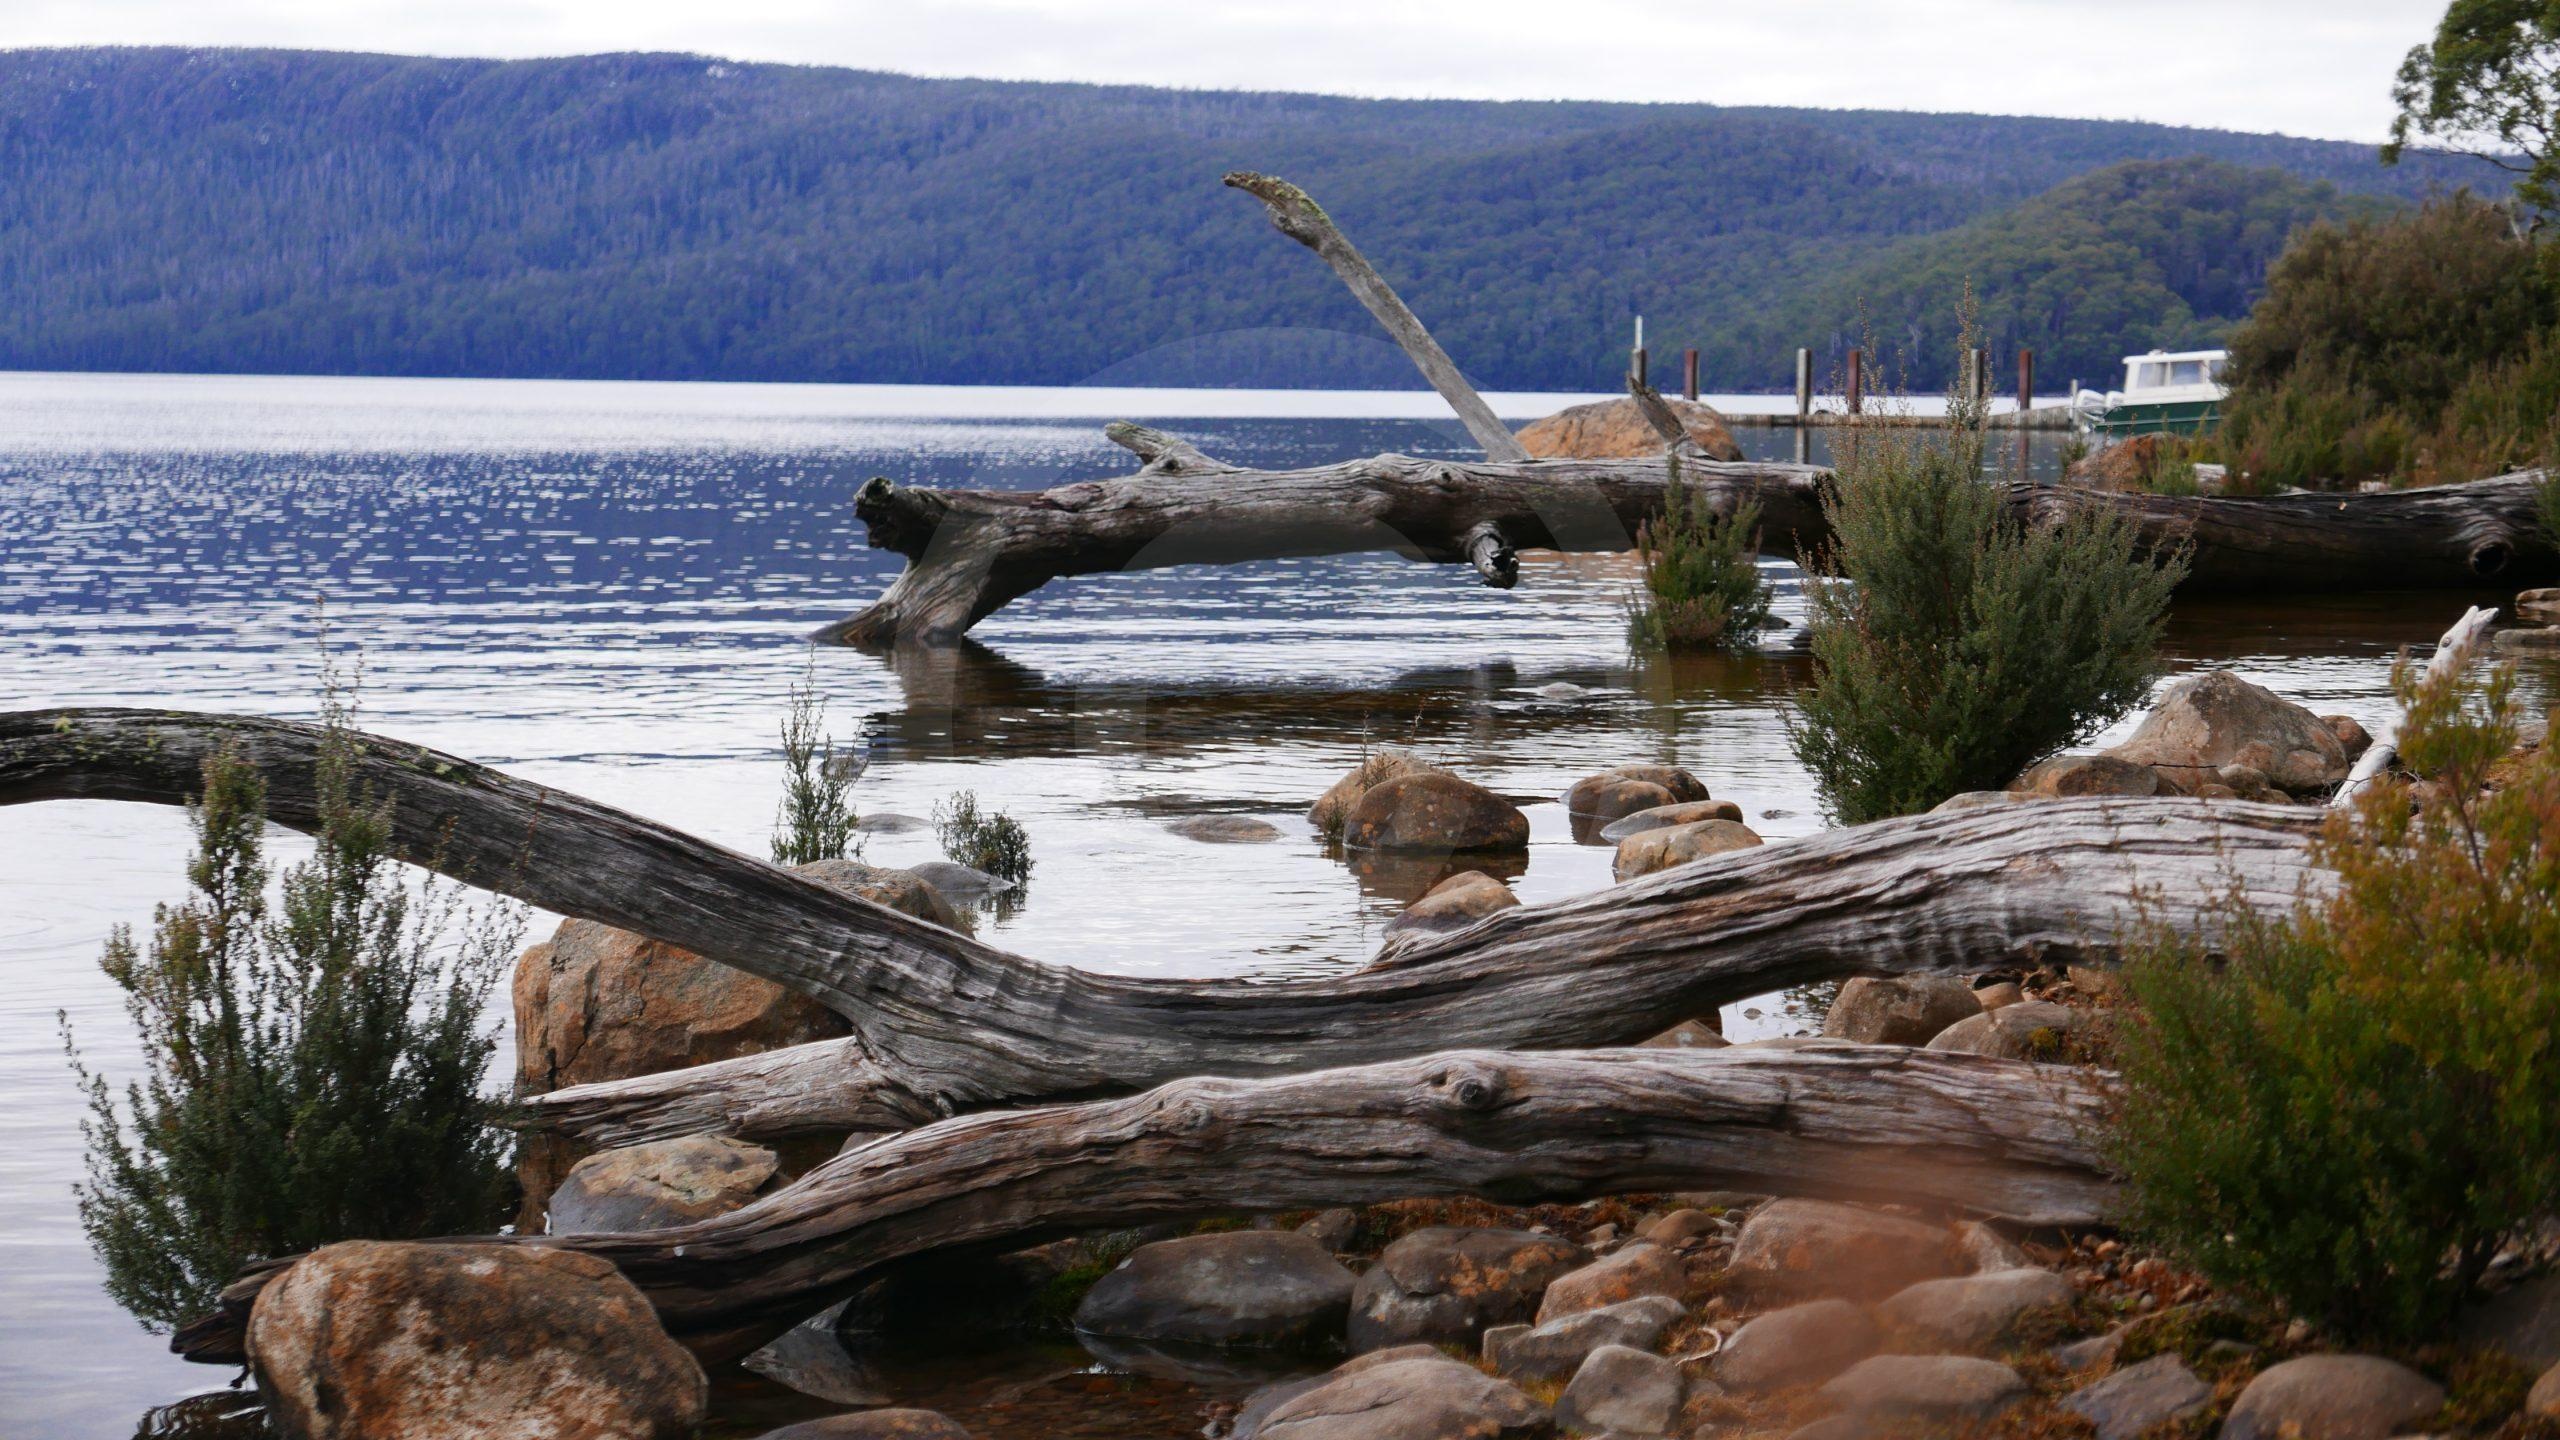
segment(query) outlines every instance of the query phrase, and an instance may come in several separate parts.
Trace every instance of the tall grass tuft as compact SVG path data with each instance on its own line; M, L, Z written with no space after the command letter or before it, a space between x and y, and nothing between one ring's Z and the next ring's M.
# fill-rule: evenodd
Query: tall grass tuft
M1640 527L1636 539L1643 580L1632 606L1629 635L1636 644L1673 649L1748 648L1772 621L1772 592L1758 565L1760 509L1748 501L1723 518L1691 494L1675 454L1670 457L1662 515Z
M1959 792L2001 787L2032 762L2104 726L2141 700L2158 671L2157 644L2184 556L2148 551L2125 517L2085 510L2044 529L2025 526L1984 473L1984 403L1958 389L1944 429L1853 426L1839 433L1835 485L1823 501L1832 539L1807 562L1814 680L1797 698L1790 737L1836 819L1851 824L1924 810Z
M857 851L857 814L849 796L861 770L859 753L840 748L825 728L824 706L816 687L814 654L793 686L780 734L786 779L769 848L775 864L796 865L846 857Z
M315 779L320 820L314 856L284 871L273 903L262 842L265 785L257 769L234 750L206 761L186 901L159 909L147 948L119 927L101 960L142 1039L144 1075L119 1090L85 1064L64 1017L64 1042L89 1100L87 1180L76 1187L80 1217L117 1301L152 1328L169 1329L204 1311L243 1264L350 1238L401 1238L492 1229L503 1220L509 1185L498 1103L482 1090L496 1035L481 1024L483 1006L521 940L522 909L505 903L468 911L441 881L406 890L392 851L390 806L352 778L358 744L342 692L332 683Z
M2379 784L2331 822L2316 857L2338 873L2335 891L2270 917L2233 898L2212 945L2158 936L2142 946L2125 974L2128 1001L2115 1057L2123 1083L2111 1148L2130 1185L2133 1222L2218 1283L2269 1298L2348 1335L2409 1342L2435 1339L2506 1239L2560 1206L2560 841L2560 750L2546 744L2520 764L2509 756L2518 734L2515 676L2502 669L2471 695L2452 679L2425 681L2405 664L2394 678L2408 711L2401 753L2427 781L2414 791Z

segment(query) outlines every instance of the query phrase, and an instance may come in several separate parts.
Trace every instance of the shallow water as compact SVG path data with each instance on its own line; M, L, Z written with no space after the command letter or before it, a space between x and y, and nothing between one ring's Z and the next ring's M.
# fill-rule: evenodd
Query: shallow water
M876 594L898 563L866 549L849 501L865 477L1028 489L1126 468L1096 423L1114 414L1165 426L1238 463L1278 467L1380 451L1469 454L1427 397L725 386L0 375L0 706L141 703L309 717L317 699L316 596L335 644L363 653L367 727L477 758L761 854L776 792L775 729L810 630ZM1379 743L1412 744L1529 805L1534 841L1515 888L1533 902L1608 884L1607 850L1573 845L1554 796L1582 774L1636 760L1687 764L1772 838L1818 829L1816 806L1783 737L1780 704L1799 667L1785 658L1643 660L1623 640L1624 563L1614 558L1529 556L1516 591L1486 591L1465 572L1379 555L1151 572L1062 583L1001 611L961 651L897 664L834 649L813 657L836 723L869 743L862 809L921 816L962 788L1024 821L1039 865L1025 903L981 933L1040 960L1129 974L1281 976L1352 968L1429 874L1356 874L1322 851L1302 815L1308 800ZM96 802L0 810L0 1303L0 1409L10 1434L124 1436L146 1408L223 1382L219 1372L178 1364L106 1298L75 1221L79 1110L54 1017L64 1011L92 1059L119 1076L133 1068L129 1030L95 958L108 930L179 894L187 837L181 813ZM2226 663L2319 711L2382 720L2393 650L2430 641L2466 601L2441 594L2182 605L2172 639L2177 664ZM1166 821L1197 812L1260 816L1285 832L1275 845L1206 845L1172 835ZM1009 1358L1035 1398L1121 1384L1079 1360L1026 1351ZM929 857L930 835L877 835L865 858L893 865ZM983 1434L1057 1434L1053 1407L1038 1422L979 1416ZM1783 1029L1775 1001L1734 1008L1733 1029ZM1790 432L1741 430L1756 455L1791 455ZM1772 563L1785 614L1801 614L1793 567ZM1532 416L1572 397L1503 397L1506 413ZM944 1383L907 1371L919 1399Z

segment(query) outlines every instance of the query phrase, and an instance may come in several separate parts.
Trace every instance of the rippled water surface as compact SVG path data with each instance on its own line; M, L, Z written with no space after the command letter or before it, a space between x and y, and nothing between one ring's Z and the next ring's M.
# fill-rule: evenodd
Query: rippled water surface
M761 853L776 797L775 729L810 631L876 595L899 562L866 549L849 502L864 478L1029 489L1127 468L1098 425L1116 415L1170 427L1223 459L1272 468L1392 449L1422 456L1471 453L1426 397L0 375L0 707L139 703L308 717L315 707L319 598L334 642L363 654L365 723ZM921 816L965 788L1024 822L1039 866L1025 904L986 928L994 942L1049 962L1133 974L1286 976L1356 967L1426 875L1354 873L1319 849L1303 809L1370 746L1408 743L1529 804L1534 842L1515 888L1533 902L1607 884L1607 851L1573 845L1554 796L1582 774L1636 760L1687 764L1773 838L1818 828L1817 806L1785 743L1780 704L1801 670L1787 658L1637 661L1623 641L1623 561L1531 555L1515 591L1488 591L1466 571L1374 555L1064 581L997 614L964 649L895 663L836 649L813 657L834 717L870 745L860 807ZM144 1410L225 1378L175 1361L106 1299L75 1222L79 1111L55 1017L64 1011L93 1060L118 1075L133 1068L129 1029L95 958L109 930L180 894L187 834L181 813L84 801L0 810L0 1411L8 1435L126 1436ZM2225 664L2319 710L2383 719L2389 655L2438 633L2464 600L2437 594L2182 606L2173 638L2178 665ZM1210 846L1170 834L1167 821L1198 813L1256 815L1285 832L1278 844ZM865 858L894 865L929 857L930 835L874 837ZM1030 1355L1031 1386L1120 1385ZM1755 454L1792 454L1789 432L1743 430ZM1507 415L1544 414L1564 397L1500 397ZM1736 1008L1736 1028L1782 1026L1774 1005ZM1772 563L1789 614L1800 614L1792 567Z

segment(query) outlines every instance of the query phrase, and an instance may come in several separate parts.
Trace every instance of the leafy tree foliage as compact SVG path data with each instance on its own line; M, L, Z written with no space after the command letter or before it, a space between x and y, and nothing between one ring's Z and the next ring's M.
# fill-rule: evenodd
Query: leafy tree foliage
M2512 175L2518 200L2545 212L2560 207L2560 4L2549 0L2453 0L2431 41L2411 49L2397 76L2393 95L2400 108L2383 158L2395 164L2413 147L2481 159Z
M1634 312L1665 345L1700 344L1710 386L1767 390L1784 383L1792 350L1838 329L1842 308L1788 307L1916 239L1961 229L2110 164L2200 155L2377 193L2416 195L2451 162L2422 157L2395 173L2352 145L2122 123L1694 106L1412 101L966 81L641 54L511 62L283 52L121 49L0 54L0 367L952 382L1414 385L1411 369L1322 266L1271 236L1257 209L1215 183L1231 167L1278 171L1311 187L1484 385L1614 389ZM2092 214L2086 232L2145 236L2020 299L2015 338L2048 351L2047 372L2186 328L2169 295L2200 321L2233 313L2217 269L2252 284L2248 251L2144 265L2146 247L2233 233L2221 215L2248 187L2167 209L2140 185L2126 199L2148 222ZM2019 225L2004 263L2032 268L2033 224ZM1913 375L1935 385L1945 346L1933 338Z

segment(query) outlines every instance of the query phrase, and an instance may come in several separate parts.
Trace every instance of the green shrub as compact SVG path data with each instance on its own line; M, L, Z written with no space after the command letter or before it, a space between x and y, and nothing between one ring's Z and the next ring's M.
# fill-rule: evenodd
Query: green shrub
M999 811L981 811L974 792L961 791L936 806L934 816L937 837L947 858L1017 884L1026 882L1033 868L1027 833L1018 821Z
M120 927L102 959L141 1035L145 1075L119 1092L82 1062L65 1021L65 1040L89 1100L87 1181L76 1188L81 1219L117 1301L153 1328L169 1329L204 1311L244 1263L350 1238L401 1238L492 1229L502 1221L509 1183L497 1104L480 1088L496 1040L481 1024L482 1006L516 951L522 912L508 905L466 914L440 882L412 897L393 863L389 807L351 780L356 740L334 695L315 777L321 820L314 857L283 872L279 904L271 910L262 846L264 781L236 751L206 761L187 901L158 911L147 952Z
M2156 645L2183 556L2148 553L2125 518L2091 511L2038 530L2012 516L2000 487L1984 483L1981 408L1958 402L1950 429L1855 428L1842 434L1836 484L1823 503L1833 539L1807 566L1814 679L1798 698L1790 738L1838 820L1852 824L1926 809L1955 793L2003 786L2029 764L2105 725L2140 700L2157 672Z
M1643 579L1630 620L1631 637L1637 644L1679 649L1717 647L1748 648L1772 621L1772 590L1758 566L1760 509L1746 501L1729 517L1720 517L1692 497L1673 456L1661 516L1640 527L1636 540Z
M2514 675L2501 670L2470 703L2455 683L2421 683L2405 665L2396 678L2410 715L2400 744L2409 766L2432 781L2416 792L2378 785L2333 821L2316 854L2339 875L2335 891L2271 916L2232 900L2211 946L2159 937L2141 946L2125 974L2128 999L2115 1055L2123 1083L2110 1146L2130 1185L2132 1222L2217 1283L2274 1300L2351 1336L2416 1341L2436 1335L2506 1238L2560 1204L2560 836L2560 750L2546 745L2521 765L2506 759L2517 734Z
M769 848L776 864L795 865L845 857L859 849L855 841L857 814L848 797L860 772L859 755L839 748L825 729L823 705L815 688L814 655L800 680L792 687L781 734L786 779Z

